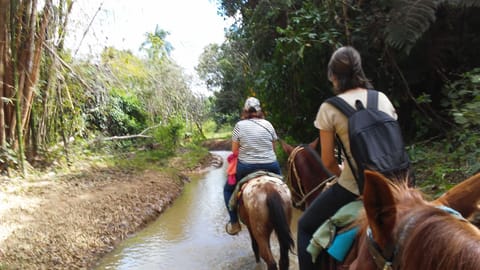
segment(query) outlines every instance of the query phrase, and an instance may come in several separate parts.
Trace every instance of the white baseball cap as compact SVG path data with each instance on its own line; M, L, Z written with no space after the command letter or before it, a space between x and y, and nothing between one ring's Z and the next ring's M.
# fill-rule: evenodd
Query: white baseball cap
M244 109L247 111L251 109L249 108L254 108L257 112L260 111L261 111L260 101L257 98L253 97L249 97L245 102Z

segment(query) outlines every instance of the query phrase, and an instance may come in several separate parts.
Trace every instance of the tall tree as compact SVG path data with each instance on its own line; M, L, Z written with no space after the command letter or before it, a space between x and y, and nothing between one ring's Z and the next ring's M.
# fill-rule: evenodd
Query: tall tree
M219 7L224 15L236 18L236 23L231 29L229 44L244 44L237 47L238 51L230 54L244 54L250 66L249 72L239 69L230 70L235 75L243 74L258 96L270 105L270 116L281 133L291 135L299 140L308 141L317 133L311 124L322 100L333 94L326 75L327 61L337 46L352 45L361 52L365 70L375 87L387 93L394 101L400 115L400 120L408 140L428 137L450 129L454 124L450 116L446 114L441 102L446 97L442 89L450 80L454 80L461 74L478 66L479 56L473 54L479 44L478 35L479 18L475 15L479 9L479 2L474 0L465 1L403 0L373 2L369 1L298 1L292 0L259 1L220 0ZM223 79L229 81L240 76L224 74ZM223 87L229 83L224 82L219 93L232 91ZM242 95L247 95L248 91L242 91Z
M52 21L55 11L58 11L58 6L54 6L51 0L42 1L43 7L39 13L38 9L39 3L35 0L21 0L17 1L1 1L0 26L2 30L0 46L0 64L2 87L1 97L3 101L0 107L0 141L2 148L12 148L18 150L18 160L22 163L25 154L23 137L28 143L28 133L36 127L30 126L34 104L41 68L41 62L44 55L44 49L48 44L48 35L55 31L52 25L59 26ZM59 6L67 5L71 6L72 2L66 0L57 2ZM65 15L60 25L67 23ZM61 10L67 13L69 11Z
M162 29L157 25L153 33L148 32L144 34L146 39L141 45L140 50L146 51L149 59L154 61L170 56L170 54L173 49L173 47L170 42L168 42L166 38L170 33Z

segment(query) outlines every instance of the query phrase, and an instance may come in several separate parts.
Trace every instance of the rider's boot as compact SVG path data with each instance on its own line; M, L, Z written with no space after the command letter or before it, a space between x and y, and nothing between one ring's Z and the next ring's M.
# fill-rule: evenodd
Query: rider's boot
M230 222L226 224L226 232L231 235L235 235L238 234L241 230L241 226L239 222L232 223Z

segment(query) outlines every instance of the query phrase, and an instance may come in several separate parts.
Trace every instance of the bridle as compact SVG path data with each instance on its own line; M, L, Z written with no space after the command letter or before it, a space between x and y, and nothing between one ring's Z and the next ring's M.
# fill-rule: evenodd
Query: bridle
M367 228L366 237L368 250L377 267L377 269L388 270L400 269L399 260L395 260L401 252L403 245L404 239L405 241L407 235L417 222L417 217L413 214L404 224L397 234L398 234L397 240L395 245L391 244L387 245L384 250L381 249L374 239L370 228ZM446 206L441 205L436 207L450 214L456 218L463 221L468 222L459 212Z
M287 186L291 187L293 202L295 207L301 207L312 194L321 189L329 182L335 179L335 175L332 175L329 171L324 168L320 158L308 145L301 145L294 148L288 158L287 163L289 173L287 175ZM296 155L300 152L306 149L311 152L318 162L319 166L323 166L322 167L329 177L321 182L317 185L310 191L308 193L304 190L295 162ZM293 188L293 181L295 181L296 186L298 189Z

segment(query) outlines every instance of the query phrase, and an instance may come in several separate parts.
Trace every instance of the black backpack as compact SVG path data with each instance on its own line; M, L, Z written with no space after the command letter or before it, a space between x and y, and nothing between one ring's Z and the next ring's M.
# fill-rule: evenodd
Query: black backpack
M342 112L348 119L348 123L350 146L352 155L357 165L357 172L353 169L352 164L338 135L337 140L343 150L358 184L360 193L363 193L364 176L363 171L368 169L380 172L388 177L394 176L403 173L408 173L410 165L409 157L405 149L400 127L397 121L383 111L378 110L378 92L374 90L368 90L367 99L367 105L366 109L360 100L355 101L356 110L341 98L336 96L325 100Z

